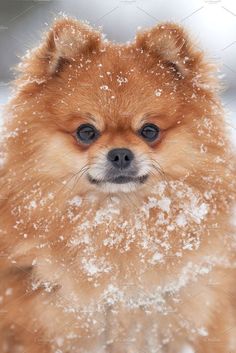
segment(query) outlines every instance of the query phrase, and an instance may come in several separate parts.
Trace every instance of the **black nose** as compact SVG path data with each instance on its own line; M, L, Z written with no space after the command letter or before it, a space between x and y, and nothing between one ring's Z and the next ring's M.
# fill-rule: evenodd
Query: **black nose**
M124 148L117 148L109 151L107 156L108 160L112 163L113 166L120 169L124 169L129 167L131 163L131 162L134 158L134 155L132 151L128 149Z

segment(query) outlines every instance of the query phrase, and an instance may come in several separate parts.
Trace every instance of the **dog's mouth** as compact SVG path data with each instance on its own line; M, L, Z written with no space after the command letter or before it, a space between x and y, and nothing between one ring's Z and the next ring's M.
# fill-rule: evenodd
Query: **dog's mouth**
M142 176L136 177L127 176L123 175L120 175L116 177L103 179L101 180L93 178L92 176L88 174L88 179L91 184L93 184L98 185L106 183L119 184L135 183L138 184L144 184L148 177L148 175L147 174Z

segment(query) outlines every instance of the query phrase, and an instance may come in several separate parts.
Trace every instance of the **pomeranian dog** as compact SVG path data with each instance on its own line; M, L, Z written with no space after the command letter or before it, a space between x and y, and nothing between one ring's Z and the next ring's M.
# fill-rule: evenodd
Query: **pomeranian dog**
M235 304L236 276L235 241L231 219L235 195L235 160L228 141L222 108L217 95L218 87L213 68L194 45L182 28L172 23L162 24L138 33L134 42L124 45L115 44L103 39L100 33L88 25L69 18L61 18L55 22L39 47L27 54L20 63L15 95L6 109L2 143L4 160L1 170L0 297L0 353L178 353L183 352L208 353L236 353L236 309Z

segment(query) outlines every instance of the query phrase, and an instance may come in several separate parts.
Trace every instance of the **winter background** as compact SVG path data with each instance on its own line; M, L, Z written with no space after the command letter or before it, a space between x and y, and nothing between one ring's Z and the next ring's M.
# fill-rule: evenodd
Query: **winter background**
M0 0L0 112L12 93L10 83L14 76L13 67L19 62L20 58L26 51L39 43L42 33L49 27L54 18L61 12L88 21L95 26L101 26L104 33L109 40L124 42L131 40L134 36L137 28L149 27L163 21L174 21L184 25L197 40L199 45L206 53L210 60L217 62L220 68L219 74L225 87L222 97L227 115L227 122L233 142L236 143L236 15L236 0L230 0L113 0Z
M120 0L0 0L0 123L1 125L3 107L11 95L11 81L14 77L13 67L20 61L20 57L24 54L26 50L35 47L40 41L42 33L48 29L53 20L61 12L89 22L96 27L101 26L104 33L108 39L118 42L125 42L133 39L138 28L150 27L163 21L173 21L183 25L197 39L199 47L203 49L210 60L219 64L219 75L225 87L222 98L226 113L227 125L233 143L236 147L236 0ZM186 349L185 353L193 351Z

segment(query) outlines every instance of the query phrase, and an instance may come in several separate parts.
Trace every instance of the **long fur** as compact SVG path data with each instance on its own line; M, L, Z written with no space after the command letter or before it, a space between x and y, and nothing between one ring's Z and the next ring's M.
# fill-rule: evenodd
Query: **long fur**
M183 29L174 24L167 23L138 34L134 43L119 45L102 40L100 33L78 21L64 18L57 21L46 35L41 45L26 56L20 65L15 94L7 108L4 130L4 144L5 162L1 170L0 191L1 206L0 253L0 352L5 353L67 353L104 352L125 353L180 352L183 346L190 345L198 353L215 353L236 352L235 331L235 254L234 231L231 221L233 204L235 200L235 159L228 144L224 118L211 65L207 63ZM142 170L149 174L148 180L138 187L107 185L101 188L88 182L87 174L92 173L102 180L105 156L114 147L132 148ZM82 146L74 139L74 132L81 123L92 121L101 132L99 139L89 147ZM162 130L161 140L151 145L142 140L136 131L147 121L157 124Z

